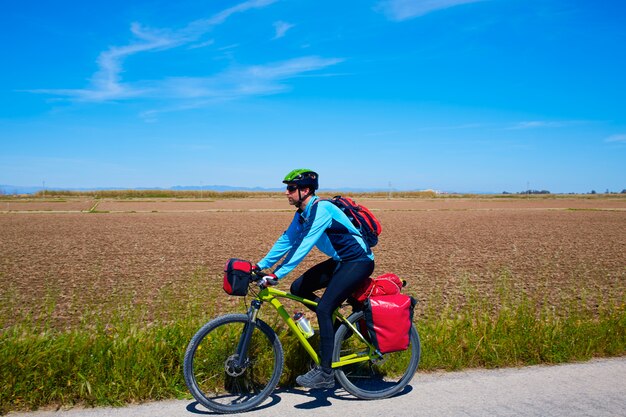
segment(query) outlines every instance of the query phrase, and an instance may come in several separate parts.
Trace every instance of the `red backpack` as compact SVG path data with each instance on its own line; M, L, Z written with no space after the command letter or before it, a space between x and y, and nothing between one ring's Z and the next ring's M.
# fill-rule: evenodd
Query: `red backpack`
M364 206L358 204L349 197L336 196L331 199L324 201L329 201L343 211L352 223L361 233L365 241L369 247L374 247L378 242L378 237L382 231L382 227L378 219L374 216L372 212Z

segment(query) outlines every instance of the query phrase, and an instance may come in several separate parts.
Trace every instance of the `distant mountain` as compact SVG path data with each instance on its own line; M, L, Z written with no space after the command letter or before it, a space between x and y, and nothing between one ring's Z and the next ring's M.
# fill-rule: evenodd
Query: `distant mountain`
M222 185L207 185L205 186L174 186L168 189L170 190L179 191L195 190L198 191L202 190L207 191L217 191L221 192L226 191L252 191L250 192L259 191L281 191L283 188L273 188L251 187L241 187Z
M94 187L90 188L68 187L52 187L32 186L21 186L0 184L0 194L5 194L9 195L18 194L33 194L43 190L54 191L76 191L80 192L93 191L116 190L162 190L185 191L190 190L203 191L216 191L220 192L235 191L262 192L279 192L283 191L283 187L275 188L253 187L248 187L221 185L189 186L185 186L179 185L168 188L158 187ZM389 191L380 189L368 188L344 188L340 189L325 189L322 191L331 192L360 192Z
M274 188L252 187L238 187L222 185L208 185L204 186L175 186L170 188L170 190L207 190L223 192L224 191L230 191L271 192L280 192L284 191L284 187ZM373 192L380 191L385 192L389 191L388 189L368 188L324 188L320 191L327 192Z
M50 191L91 191L114 190L129 190L134 189L138 190L157 189L164 189L155 187L149 188L144 187L142 188L114 187L96 187L90 188L68 187L52 187L32 186L21 186L0 184L0 194L33 194L43 190Z
M43 189L40 185L39 187L33 186L20 186L8 185L0 184L0 194L10 194L8 195L17 194L33 194Z
M21 186L0 184L0 194L5 194L9 195L18 194L33 194L43 190L54 191L76 191L80 192L112 190L171 190L176 191L197 190L225 192L230 191L267 192L280 192L285 189L282 187L275 188L253 187L248 187L221 185L189 186L185 186L179 185L168 188L158 187L94 187L90 188L68 187L52 187L32 186ZM365 192L388 192L390 189L372 188L325 188L320 191L332 193L335 192L350 192L354 193ZM393 192L410 191L421 191L419 190L392 190Z

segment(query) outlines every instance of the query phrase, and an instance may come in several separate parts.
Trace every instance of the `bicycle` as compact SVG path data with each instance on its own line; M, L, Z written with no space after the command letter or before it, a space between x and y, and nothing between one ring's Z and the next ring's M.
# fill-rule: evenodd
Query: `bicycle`
M221 413L235 413L247 411L260 405L276 388L283 370L284 354L281 342L272 327L258 317L261 306L265 303L271 304L314 362L319 365L319 356L280 301L281 298L295 301L307 306L317 306L316 302L277 289L270 286L264 288L257 283L266 275L257 271L251 275L249 286L254 295L246 314L228 314L209 321L191 338L184 357L184 375L186 384L195 399L210 410ZM362 311L355 311L347 317L340 313L339 308L333 314L333 319L342 322L336 331L332 363L337 381L346 391L360 399L378 399L390 397L402 391L416 372L420 357L420 342L418 332L413 324L410 330L410 344L407 350L385 354L378 352L358 325L365 315Z

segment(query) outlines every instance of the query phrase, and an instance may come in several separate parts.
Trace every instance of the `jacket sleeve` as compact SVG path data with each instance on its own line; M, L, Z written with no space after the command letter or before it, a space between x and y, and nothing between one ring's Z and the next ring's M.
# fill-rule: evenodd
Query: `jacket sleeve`
M283 262L274 273L278 278L282 278L292 271L304 258L316 244L324 232L332 223L332 215L324 208L317 210L321 206L317 203L313 214L309 217L312 221L306 222L300 236L302 237L296 241L289 251Z
M299 214L296 213L289 227L279 238L264 258L260 260L257 264L260 269L266 269L271 267L283 257L293 246L297 239L300 232L299 230L301 227L298 220Z

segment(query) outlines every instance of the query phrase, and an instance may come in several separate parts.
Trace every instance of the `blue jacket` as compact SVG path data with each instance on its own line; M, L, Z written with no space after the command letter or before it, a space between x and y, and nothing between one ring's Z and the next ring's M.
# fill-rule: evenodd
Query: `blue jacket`
M304 258L314 246L327 255L338 261L344 262L374 260L374 256L371 250L364 241L360 233L343 212L329 201L319 200L317 196L313 196L304 209L296 212L290 225L273 246L268 253L257 265L262 269L270 268L284 256L284 260L274 272L278 278L282 278L292 271Z

